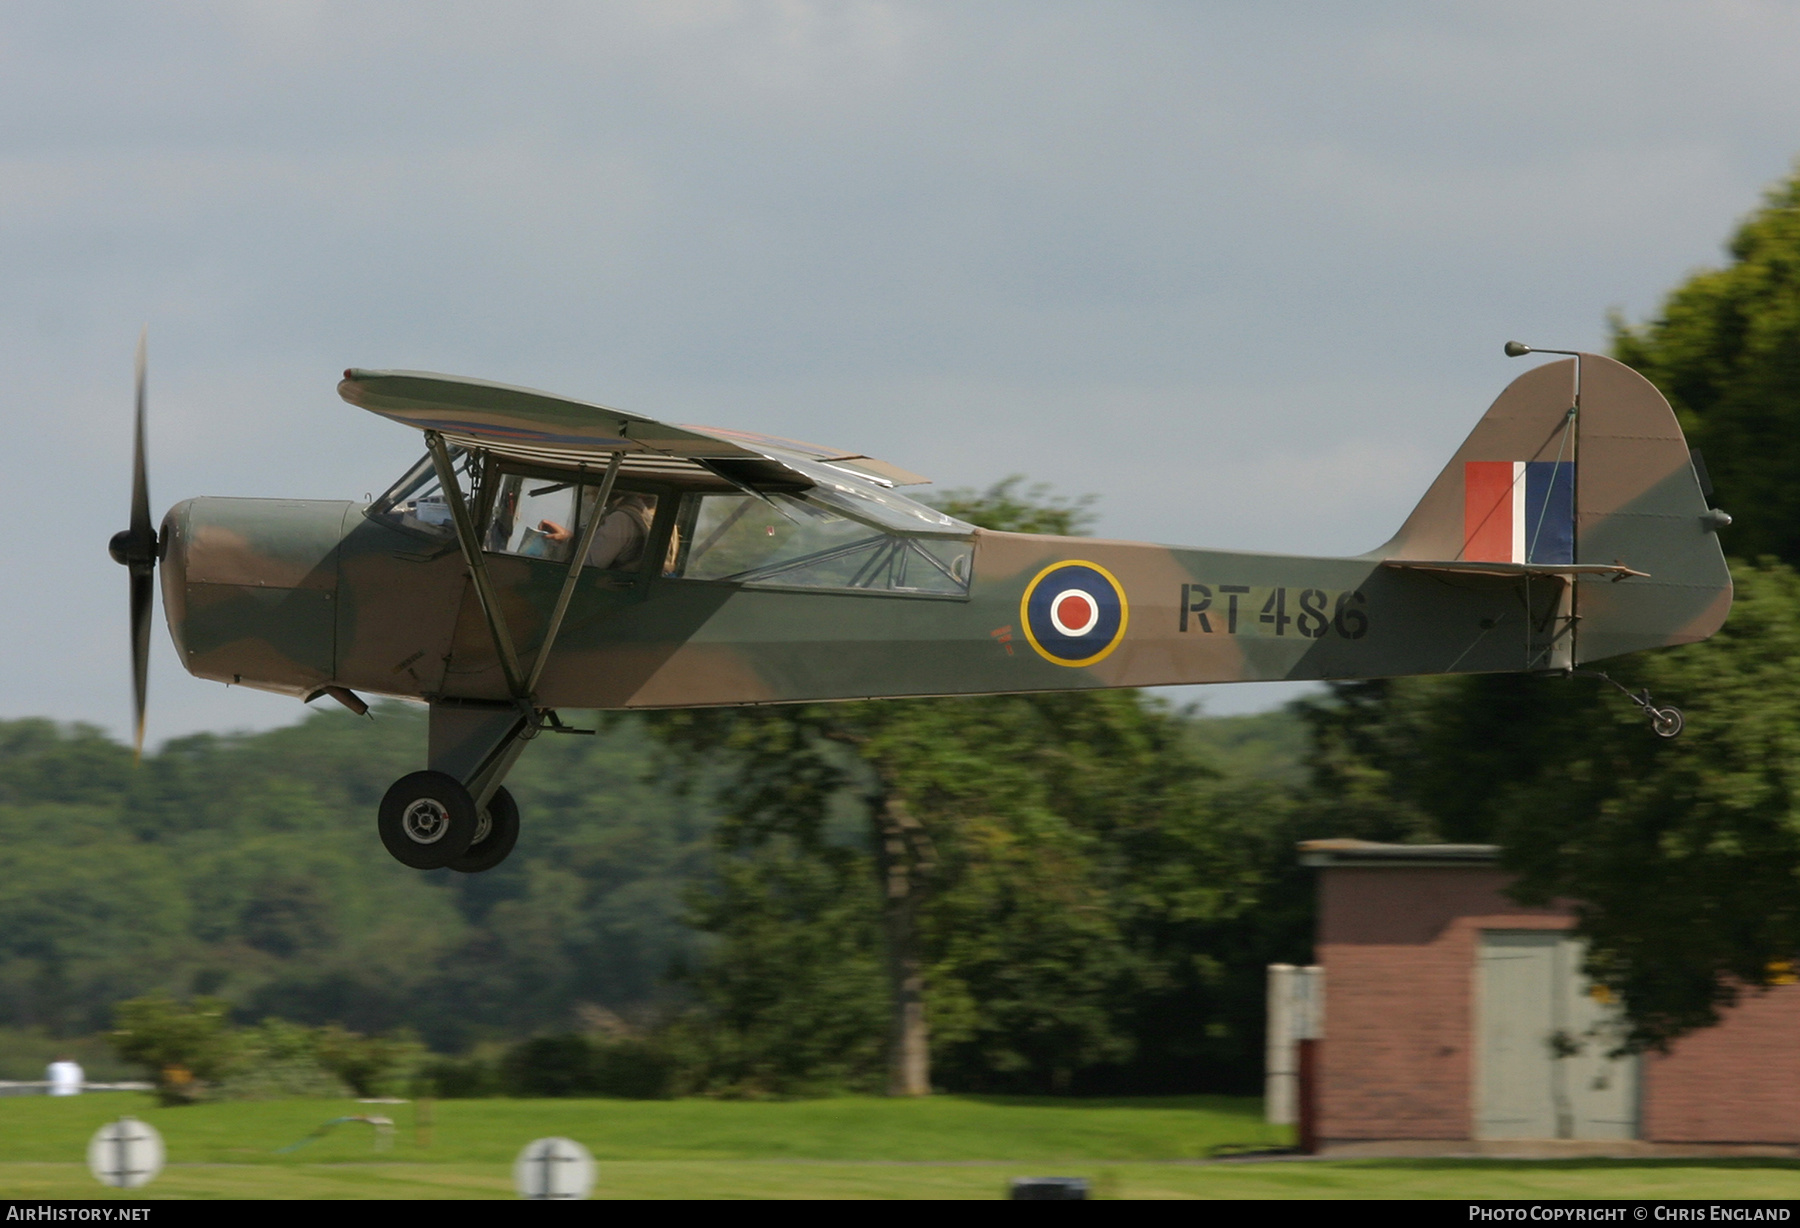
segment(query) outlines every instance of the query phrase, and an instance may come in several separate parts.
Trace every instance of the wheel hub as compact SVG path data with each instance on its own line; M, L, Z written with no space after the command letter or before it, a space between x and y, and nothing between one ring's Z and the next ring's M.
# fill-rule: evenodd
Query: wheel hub
M407 837L415 843L425 845L436 843L444 837L449 827L449 815L447 809L434 799L423 798L410 803L403 814L401 826Z

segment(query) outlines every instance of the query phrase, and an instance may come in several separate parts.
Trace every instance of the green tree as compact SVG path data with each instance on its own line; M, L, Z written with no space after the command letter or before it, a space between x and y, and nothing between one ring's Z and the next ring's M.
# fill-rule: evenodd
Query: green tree
M1035 534L1084 535L1096 519L1092 508L1098 497L1090 494L1074 497L1059 496L1045 483L1028 484L1026 476L1014 474L980 491L970 488L953 488L926 500L947 514L991 530Z
M681 974L704 1008L679 1027L677 1043L688 1051L698 1089L741 1097L881 1090L887 997L878 936L880 910L868 887L868 859L855 850L780 834L751 841L720 859L717 878L708 890L694 890L692 923L718 940L696 967Z
M254 1100L300 1098L342 1098L351 1094L351 1087L320 1060L320 1036L318 1030L271 1017L256 1027L231 1032L232 1059L222 1075L204 1089L204 1098L219 1100Z
M38 803L0 807L0 838L7 847L7 872L0 880L0 1010L9 1024L44 1027L63 1034L89 1032L105 1025L112 1003L177 979L194 951L190 937L193 912L167 851L119 839L114 810L98 806Z
M258 734L177 738L133 768L131 752L91 728L31 720L0 723L0 832L10 871L0 883L0 1024L74 1036L107 1027L113 1003L147 994L220 996L241 1021L272 1016L381 1034L408 1023L441 1048L574 1026L585 1009L650 1010L674 992L662 980L669 961L698 940L682 922L686 884L704 868L714 816L648 771L656 747L636 718L619 718L598 738L546 739L527 757L510 782L531 820L511 861L486 876L420 875L390 862L374 839L372 816L386 785L424 760L425 722L418 708L379 706L373 723L338 712L315 712L297 725Z
M199 998L185 1003L157 995L121 1002L115 1010L116 1025L109 1038L120 1058L141 1064L151 1071L160 1097L165 1104L184 1104L198 1098L205 1082L218 1079L229 1071L239 1054L229 1021L230 1004L218 999Z
M318 1064L344 1083L359 1097L390 1097L411 1095L430 1053L410 1030L402 1030L387 1036L363 1036L335 1025L312 1030L311 1054Z
M1185 718L1136 693L1109 692L825 705L731 713L670 714L668 736L702 758L733 757L729 816L720 829L722 867L697 921L720 937L694 981L705 1015L753 1053L752 1037L769 1037L837 1001L804 987L840 977L842 1021L879 1008L887 1025L862 1024L871 1039L885 1031L889 1089L915 1095L908 1076L969 1090L1047 1091L1193 1085L1202 1070L1215 1087L1254 1083L1261 1022L1261 964L1304 921L1264 931L1252 918L1272 877L1289 873L1288 793L1270 782L1221 781L1195 753ZM838 1052L851 1053L855 1028L843 1026Z

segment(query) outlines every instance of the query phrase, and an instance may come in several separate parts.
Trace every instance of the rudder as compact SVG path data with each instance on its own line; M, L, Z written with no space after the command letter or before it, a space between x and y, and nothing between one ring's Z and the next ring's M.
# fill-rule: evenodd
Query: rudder
M1501 393L1393 539L1371 554L1381 559L1492 565L1494 571L1558 577L1574 589L1563 605L1570 630L1553 664L1577 664L1636 650L1704 640L1721 626L1732 602L1731 578L1715 533L1724 518L1709 509L1679 424L1662 394L1638 373L1605 355L1585 354L1528 370ZM1646 575L1582 575L1568 569L1584 565L1614 565Z

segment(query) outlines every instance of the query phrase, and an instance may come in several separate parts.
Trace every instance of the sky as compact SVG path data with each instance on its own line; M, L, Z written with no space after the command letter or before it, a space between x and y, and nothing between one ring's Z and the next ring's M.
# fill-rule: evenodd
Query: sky
M129 728L126 576L104 553L127 514L132 350L148 326L154 514L190 494L355 498L382 489L422 451L417 434L340 402L334 384L346 366L439 370L543 388L669 420L751 429L864 451L958 488L1023 473L1064 493L1098 495L1099 534L1177 544L1314 554L1358 553L1386 540L1520 362L1501 356L1507 338L1555 348L1605 348L1609 310L1641 321L1689 271L1721 262L1721 242L1800 152L1800 5L1739 0L1435 3L736 3L15 3L0 7L0 414L10 462L0 498L13 530L0 539L0 712ZM149 737L279 725L303 714L296 701L188 678L158 623ZM1178 689L1213 713L1260 710L1297 693L1278 684Z

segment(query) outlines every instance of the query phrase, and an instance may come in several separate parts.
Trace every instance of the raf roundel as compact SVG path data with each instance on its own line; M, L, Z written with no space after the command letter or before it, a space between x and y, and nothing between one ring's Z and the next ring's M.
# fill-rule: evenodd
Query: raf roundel
M1074 560L1057 563L1043 569L1027 585L1021 603L1021 622L1031 646L1044 658L1058 665L1077 667L1094 664L1109 655L1123 638L1130 613L1123 587L1111 573L1094 563Z

